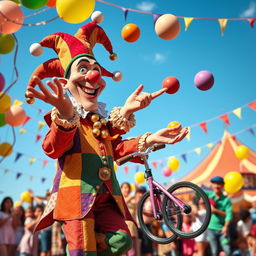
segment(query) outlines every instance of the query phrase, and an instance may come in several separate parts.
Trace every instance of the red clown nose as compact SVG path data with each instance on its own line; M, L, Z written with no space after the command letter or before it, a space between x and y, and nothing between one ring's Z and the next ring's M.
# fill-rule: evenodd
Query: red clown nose
M99 71L94 70L90 72L89 71L86 77L86 80L90 83L92 84L97 83L101 80L101 76L99 72Z

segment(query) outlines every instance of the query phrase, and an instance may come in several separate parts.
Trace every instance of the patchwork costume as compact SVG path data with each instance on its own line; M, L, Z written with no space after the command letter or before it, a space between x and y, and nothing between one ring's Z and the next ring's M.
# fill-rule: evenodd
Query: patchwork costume
M114 255L120 255L128 251L131 247L132 242L128 228L124 221L132 219L123 197L115 174L113 161L128 154L138 151L145 141L145 135L131 140L122 140L121 136L136 124L132 114L128 121L120 115L120 108L115 108L111 111L108 122L104 118L105 112L100 109L95 113L88 112L73 99L75 114L75 122L70 124L70 127L62 127L63 120L59 120L56 114L56 108L46 114L45 119L50 128L44 139L43 148L45 154L54 159L58 159L57 172L53 184L52 194L40 222L37 226L36 230L42 229L52 224L56 220L61 222L68 244L69 256ZM50 60L37 67L33 75L37 75L41 79L54 76L67 76L71 65L78 57L85 56L93 57L92 48L97 41L101 42L110 53L110 58L115 59L111 44L105 33L94 21L79 29L75 37L65 33L55 33L43 39L39 44L42 46L54 49L60 58ZM119 80L115 73L111 73L101 67L102 75L110 76L115 80ZM35 86L32 76L28 86ZM139 158L133 158L134 162L142 162ZM28 102L32 103L33 99L29 98Z

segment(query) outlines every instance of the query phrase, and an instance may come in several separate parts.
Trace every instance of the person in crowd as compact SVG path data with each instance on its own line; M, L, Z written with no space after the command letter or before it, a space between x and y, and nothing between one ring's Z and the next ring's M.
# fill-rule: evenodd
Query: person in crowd
M136 219L136 211L135 196L133 195L131 195L131 187L130 183L126 182L125 182L121 184L121 191L123 195L125 201L129 211L131 215L134 220ZM131 249L125 254L123 255L130 256L137 256L138 254L138 233L137 228L134 222L132 221L127 220L126 223L128 227L133 241L133 245Z
M54 256L64 256L65 254L65 249L66 243L64 235L62 231L60 222L55 221L52 226L51 247L51 255Z
M245 237L251 232L252 224L251 214L250 214L249 210L245 209L242 209L239 214L239 221L237 223L237 229L239 236L246 238Z
M15 252L15 236L13 224L12 210L13 206L13 201L11 197L5 197L2 201L1 205L0 214L0 255L3 256L14 256Z
M220 247L224 253L228 256L231 254L230 241L228 233L229 225L232 219L232 206L230 198L223 194L224 184L224 180L221 176L216 176L210 180L213 191L205 191L209 198L211 203L211 209L212 213L210 221L207 232L208 232L208 240L211 248L212 256L218 256Z
M43 208L41 205L37 205L33 211L33 207L28 207L25 211L25 232L22 238L18 247L18 251L20 252L20 256L38 256L39 246L38 233L33 233L33 231L35 227L38 223L41 217L43 212Z
M24 234L24 229L25 215L25 211L22 205L17 205L16 207L14 203L13 214L13 224L15 235L15 246L16 254L14 255L18 256L19 252L18 254L17 248L20 242L22 237Z
M249 209L253 223L254 224L256 224L256 197L255 195L252 199L252 203L251 201L252 205L250 209Z
M251 256L250 251L249 252L247 241L245 237L241 236L237 241L237 243L238 249L233 252L232 255L233 256Z
M256 256L256 233L255 235L249 234L247 237L247 241L248 247L250 254L250 256Z

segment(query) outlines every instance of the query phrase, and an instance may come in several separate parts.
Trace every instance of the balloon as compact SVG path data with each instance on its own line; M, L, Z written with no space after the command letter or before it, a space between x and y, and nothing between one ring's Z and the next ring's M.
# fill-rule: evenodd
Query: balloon
M0 127L4 126L5 124L6 126L5 116L4 118L4 113L0 113Z
M162 87L164 88L168 88L169 89L165 92L169 94L173 94L175 93L179 90L180 86L179 81L174 77L168 77L164 79L162 83Z
M134 24L126 24L122 29L121 34L124 40L128 42L134 42L138 40L140 36L140 30L138 26Z
M29 9L31 9L36 10L41 8L45 6L48 0L31 0L33 1L29 0L21 0L22 5Z
M230 194L238 192L243 186L244 184L244 180L242 176L239 172L228 172L224 177L224 183L225 181L224 187L225 191Z
M59 16L61 18L65 21L71 23L80 23L86 20L92 13L94 9L95 5L95 0L57 0L56 3L56 9Z
M178 126L179 125L180 125L180 123L176 121L173 121L169 123L167 127L170 128L174 128ZM181 125L180 128L178 131L174 132L169 132L169 134L176 134L182 129Z
M5 79L2 73L0 73L0 92L4 89L5 83Z
M178 159L175 157L169 157L167 163L168 168L172 170L172 171L176 171L179 167L180 164Z
M14 204L14 208L22 206L22 203L19 201L15 201Z
M16 32L19 30L23 23L24 18L23 13L21 9L15 2L11 1L0 1L0 12L4 15L0 15L0 25L1 23L0 29L0 33L9 34L11 34ZM14 21L16 22L11 22Z
M198 89L205 91L209 89L213 86L214 82L214 78L212 74L208 71L201 71L197 73L194 78L194 83Z
M166 167L162 169L162 172L165 177L167 177L171 176L172 172L168 167Z
M0 92L0 113L3 113L7 111L11 106L11 101L10 97L6 94L4 94Z
M49 7L53 7L52 8L56 6L56 0L48 0L47 4L45 4Z
M235 153L236 157L240 160L242 160L248 157L249 151L247 147L243 145L239 145L241 146L237 146L235 149Z
M5 119L6 123L10 125L15 127L18 126L22 125L26 119L26 113L23 108L17 105L12 105L14 106L11 106L9 110L8 110L4 113L5 117Z
M20 196L20 199L24 202L30 203L32 199L32 198L29 192L27 191L23 192L22 192Z
M9 53L14 49L15 45L15 40L13 36L8 34L4 34L0 35L0 54L7 54Z
M6 143L1 143L0 146L0 155L4 157L11 155L13 150L12 149L12 145L8 143L4 142Z
M173 39L178 36L178 35L180 31L180 24L177 17L171 14L165 14L161 16L160 16L155 23L155 31L157 35L161 38L165 40L169 40Z
M136 182L136 183L141 184L145 182L144 172L137 172L134 176L134 178Z

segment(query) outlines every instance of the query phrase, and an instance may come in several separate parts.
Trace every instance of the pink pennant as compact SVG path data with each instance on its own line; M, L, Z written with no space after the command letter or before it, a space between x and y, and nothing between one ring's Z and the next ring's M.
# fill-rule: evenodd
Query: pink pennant
M207 123L205 122L200 123L199 125L206 134L207 132Z
M224 114L219 117L225 122L223 123L226 123L228 125L230 125L229 118L227 114Z
M250 103L249 102L248 106L255 111L256 111L256 101L254 101Z

